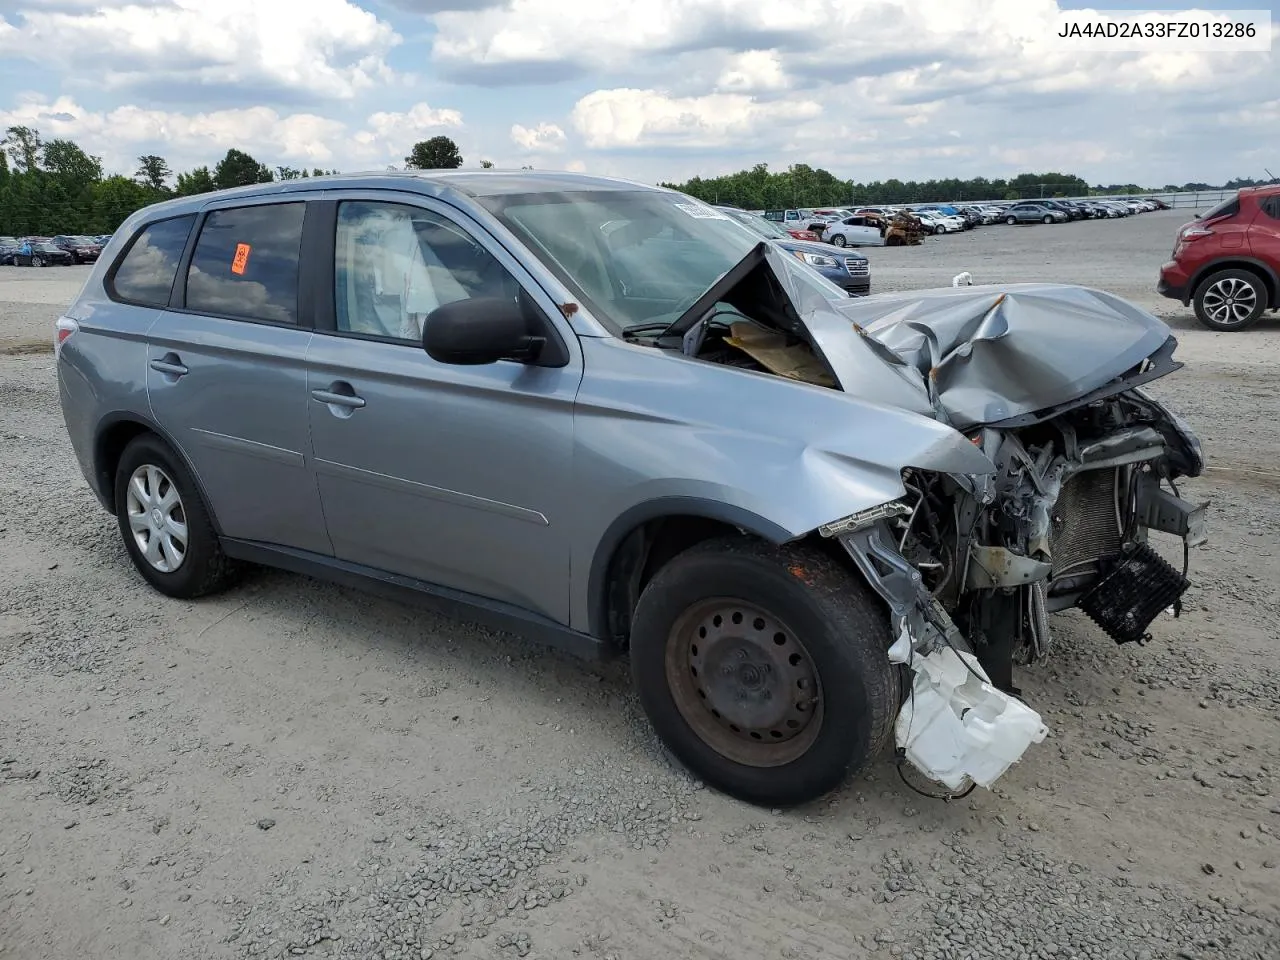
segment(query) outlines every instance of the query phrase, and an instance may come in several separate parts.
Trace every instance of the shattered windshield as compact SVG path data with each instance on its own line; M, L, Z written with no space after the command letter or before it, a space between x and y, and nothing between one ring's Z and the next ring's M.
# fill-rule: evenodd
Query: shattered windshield
M558 278L577 294L594 314L621 331L638 326L675 320L733 266L743 259L760 240L758 235L720 211L691 198L656 190L523 194L491 198L484 203Z

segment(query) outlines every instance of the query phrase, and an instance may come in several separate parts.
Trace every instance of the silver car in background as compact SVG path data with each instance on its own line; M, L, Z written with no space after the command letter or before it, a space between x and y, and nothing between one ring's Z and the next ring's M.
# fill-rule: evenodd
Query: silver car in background
M66 428L87 482L112 515L138 574L164 595L189 599L229 588L249 564L265 564L430 604L593 657L628 652L638 696L660 737L705 782L756 804L794 804L822 795L895 741L902 757L951 792L991 784L1047 731L1038 714L1014 695L1013 668L1051 653L1050 612L1079 606L1117 643L1139 639L1189 583L1146 542L1152 529L1194 545L1204 538L1204 510L1179 498L1172 483L1202 471L1201 447L1185 424L1140 387L1176 369L1171 332L1157 318L1103 292L1053 284L961 288L855 298L718 210L673 191L585 175L484 171L341 176L274 183L168 201L136 213L114 234L79 296L57 323L57 370Z

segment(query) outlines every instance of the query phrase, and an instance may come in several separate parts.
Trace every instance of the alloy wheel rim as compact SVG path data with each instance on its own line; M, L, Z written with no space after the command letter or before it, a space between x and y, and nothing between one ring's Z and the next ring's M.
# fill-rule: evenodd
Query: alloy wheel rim
M734 598L710 598L691 605L674 623L667 641L665 664L668 685L680 714L704 743L729 760L755 767L776 767L795 761L810 749L823 727L824 705L820 678L809 654L795 633L779 619L757 605Z
M1216 281L1206 292L1203 299L1204 309L1209 318L1216 323L1226 326L1237 325L1248 320L1257 306L1257 292L1251 284L1237 278L1231 277Z
M126 488L126 510L130 530L140 553L151 567L161 573L174 573L181 567L187 554L189 532L184 506L176 485L163 469L153 464L143 464L132 473Z

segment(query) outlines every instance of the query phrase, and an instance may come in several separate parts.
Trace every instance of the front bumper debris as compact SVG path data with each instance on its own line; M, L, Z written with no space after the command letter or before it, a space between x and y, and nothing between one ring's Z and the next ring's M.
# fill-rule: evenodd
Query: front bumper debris
M922 774L956 792L966 788L970 782L988 789L1034 743L1042 742L1049 732L1038 713L1020 701L994 688L974 655L946 647L922 656L914 651L912 639L904 632L888 653L892 662L906 664L913 672L912 688L897 717L895 730L897 746Z
M988 788L1035 743L1041 742L1049 732L1038 713L1014 697L996 688L974 655L966 639L937 600L928 593L919 574L898 551L886 519L881 520L838 537L871 586L889 604L896 641L889 651L890 661L906 665L913 673L911 689L895 723L897 749L923 774L957 792L972 783Z

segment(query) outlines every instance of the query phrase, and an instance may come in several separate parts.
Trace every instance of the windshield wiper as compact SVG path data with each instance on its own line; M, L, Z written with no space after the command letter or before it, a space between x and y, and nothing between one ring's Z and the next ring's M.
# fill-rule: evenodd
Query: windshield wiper
M638 324L627 327L622 330L622 336L626 339L635 339L651 333L656 333L661 334L668 329L671 325L669 321L657 321Z

